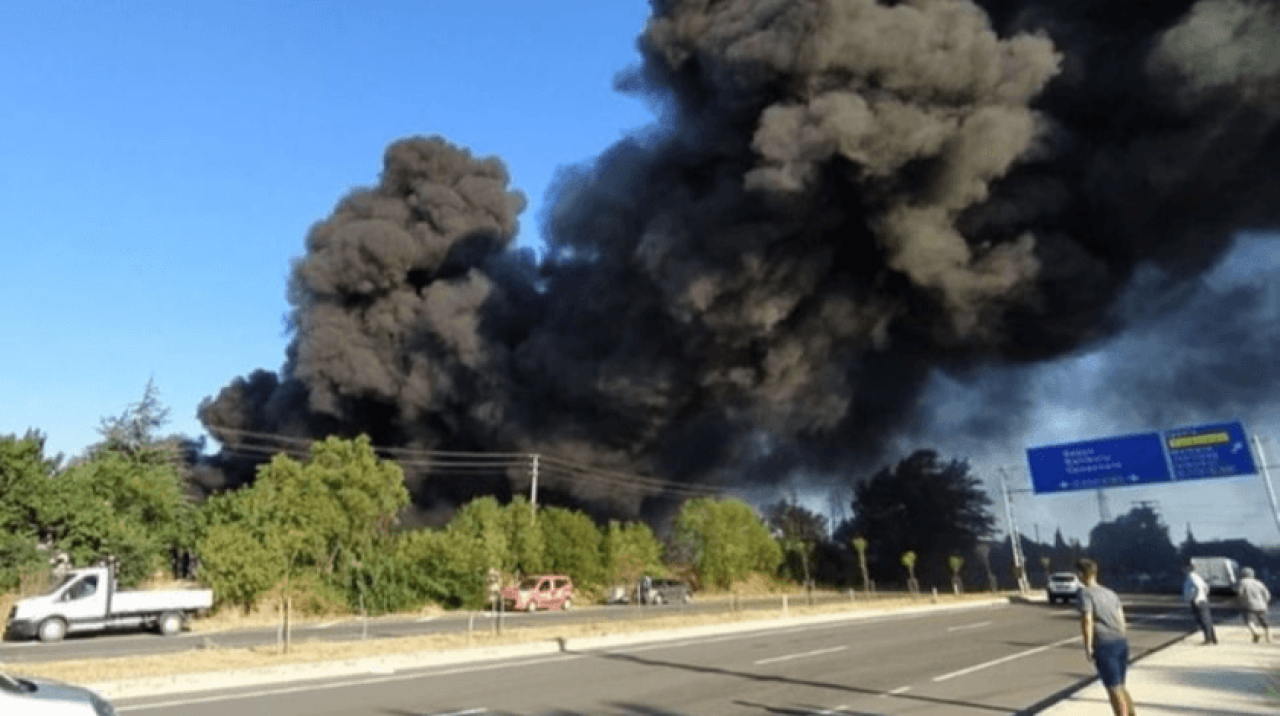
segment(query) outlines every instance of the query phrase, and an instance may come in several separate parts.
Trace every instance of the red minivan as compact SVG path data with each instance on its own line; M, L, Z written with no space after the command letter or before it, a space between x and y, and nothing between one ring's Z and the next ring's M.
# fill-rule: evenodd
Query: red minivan
M574 595L574 587L571 579L564 575L537 575L524 578L518 586L505 588L501 592L505 607L509 610L535 612L539 610L568 610L572 608L572 599Z

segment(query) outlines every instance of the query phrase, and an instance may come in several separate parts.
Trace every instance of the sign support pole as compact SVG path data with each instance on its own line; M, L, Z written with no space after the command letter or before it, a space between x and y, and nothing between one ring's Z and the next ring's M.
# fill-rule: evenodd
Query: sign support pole
M537 492L538 484L539 462L540 454L533 454L531 464L531 493L530 497L531 519L536 520Z
M1267 462L1260 437L1256 433L1252 435L1252 441L1258 466L1259 474L1267 491L1273 516L1276 522L1278 530L1280 528L1280 507L1278 507L1276 494L1272 484L1267 466Z
M1025 568L1017 526L1014 520L1009 491L1006 478L1006 470L1000 467L999 472L1001 479L1001 488L1006 517L1006 521L1010 535L1011 550L1014 566L1015 575L1020 593L1025 595L1029 590L1025 572Z

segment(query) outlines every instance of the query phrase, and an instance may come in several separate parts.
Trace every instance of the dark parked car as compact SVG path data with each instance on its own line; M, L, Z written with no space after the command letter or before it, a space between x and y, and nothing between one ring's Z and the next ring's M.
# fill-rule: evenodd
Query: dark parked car
M646 590L643 583L638 588L640 603L652 605L688 603L692 600L692 589L683 581L671 579L657 579L651 581L651 586Z

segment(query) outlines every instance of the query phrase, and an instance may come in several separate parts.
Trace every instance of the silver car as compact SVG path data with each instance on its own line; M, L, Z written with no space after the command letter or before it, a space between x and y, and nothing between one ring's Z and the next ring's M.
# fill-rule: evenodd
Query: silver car
M0 714L7 716L117 716L114 707L105 699L89 689L46 679L16 676L0 671Z
M1076 574L1069 572L1061 572L1050 575L1047 588L1048 603L1053 604L1059 601L1065 602L1074 601L1078 596L1079 592L1083 586Z

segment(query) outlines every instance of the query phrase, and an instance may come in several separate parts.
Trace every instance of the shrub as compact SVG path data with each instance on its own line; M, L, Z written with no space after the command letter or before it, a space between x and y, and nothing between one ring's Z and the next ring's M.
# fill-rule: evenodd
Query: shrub
M539 511L538 522L543 535L547 571L569 575L577 587L586 588L602 586L605 580L605 571L602 552L602 534L591 519L583 513L556 507L549 507Z
M781 548L771 536L767 527L746 502L729 499L696 498L687 502L677 518L677 533L681 539L693 545L696 563L702 584L711 586L726 587L754 571L773 573L783 559Z

